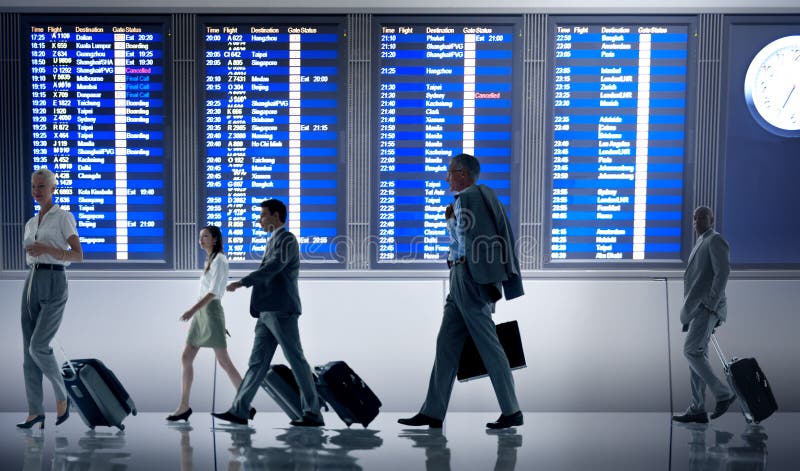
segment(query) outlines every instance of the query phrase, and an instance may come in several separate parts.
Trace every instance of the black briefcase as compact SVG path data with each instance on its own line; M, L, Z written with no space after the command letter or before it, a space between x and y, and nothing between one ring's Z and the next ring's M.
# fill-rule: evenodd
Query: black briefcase
M517 321L511 321L496 325L497 335L509 361L512 370L527 367L526 363ZM488 373L472 338L468 334L461 355L457 375L457 379L463 382L488 376Z

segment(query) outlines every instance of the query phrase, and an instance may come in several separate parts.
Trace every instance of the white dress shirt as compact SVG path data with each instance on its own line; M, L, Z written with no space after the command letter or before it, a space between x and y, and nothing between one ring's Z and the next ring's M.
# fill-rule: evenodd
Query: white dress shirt
M67 240L73 235L78 235L75 220L71 213L61 209L58 205L54 205L44 215L40 223L38 213L25 223L23 246L27 247L37 241L62 250L70 250ZM45 254L35 257L26 253L26 264L31 265L38 263L55 264L69 266L70 262Z
M228 261L224 253L220 252L214 257L208 270L203 273L200 282L200 299L211 292L217 300L223 297L227 283L229 267Z

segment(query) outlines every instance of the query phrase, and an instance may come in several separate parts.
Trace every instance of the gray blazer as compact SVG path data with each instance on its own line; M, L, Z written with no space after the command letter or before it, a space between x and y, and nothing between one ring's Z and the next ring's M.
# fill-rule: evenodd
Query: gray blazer
M729 252L729 246L722 236L712 229L708 229L697 241L689 257L684 276L684 301L679 320L685 325L689 324L691 320L709 310L717 314L721 321L726 321L727 311L725 289L730 271Z
M462 223L464 228L467 262L470 273L475 282L493 287L493 302L501 299L500 288L501 284L506 300L514 299L524 294L513 233L505 209L492 189L484 185L475 185L471 186L459 193Z
M301 313L301 304L299 295L298 284L299 267L300 263L298 242L295 236L283 226L273 233L268 241L264 257L258 269L241 279L241 283L247 287L253 287L251 294L250 307L251 316L258 318L261 312L272 311L291 313Z

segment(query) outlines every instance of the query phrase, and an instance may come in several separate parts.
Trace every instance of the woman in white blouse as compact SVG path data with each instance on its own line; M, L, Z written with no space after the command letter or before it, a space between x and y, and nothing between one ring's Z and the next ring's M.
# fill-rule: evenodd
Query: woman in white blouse
M68 296L68 289L65 268L72 262L82 262L83 254L74 216L53 203L53 196L56 186L56 176L46 168L40 168L33 173L31 179L32 196L41 209L25 225L23 244L26 252L26 261L30 269L26 279L22 297L21 318L24 352L23 367L29 414L25 422L16 425L21 428L30 428L38 423L40 428L44 427L43 388L42 381L45 376L52 384L56 398L57 426L69 418L69 405L65 385L50 345L60 325Z
M223 250L221 230L215 226L207 226L200 231L199 244L207 253L207 259L200 283L200 299L179 318L183 321L192 320L182 358L182 391L180 403L175 411L167 417L168 421L188 420L193 411L189 406L189 399L193 378L193 361L201 347L213 348L218 362L222 368L228 375L235 388L239 388L242 378L232 362L227 351L225 322L221 299L225 291L228 275L228 262Z

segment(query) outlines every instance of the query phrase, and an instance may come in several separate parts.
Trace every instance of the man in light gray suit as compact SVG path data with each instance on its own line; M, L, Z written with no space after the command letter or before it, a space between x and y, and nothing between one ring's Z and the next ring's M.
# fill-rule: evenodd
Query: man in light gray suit
M211 414L218 418L242 425L247 424L248 414L251 419L254 412L250 407L250 403L261 385L270 367L270 363L276 349L280 345L300 388L303 419L291 421L291 425L320 427L324 424L320 411L320 404L311 370L304 356L299 337L298 318L301 312L301 305L298 288L299 258L299 246L296 237L284 227L287 213L285 205L281 201L272 199L261 203L260 225L266 232L271 233L260 267L240 280L229 284L226 289L231 292L242 287L253 287L250 304L250 314L258 320L255 329L255 338L249 362L249 368L238 389L231 408L227 412Z
M708 416L705 409L705 395L706 385L710 388L716 399L716 407L710 418L715 419L725 413L736 397L729 387L718 379L714 373L708 360L708 343L715 328L726 320L727 311L725 289L730 270L729 261L729 246L720 234L712 229L714 219L711 209L702 205L693 212L693 225L698 238L689 257L684 277L684 302L680 316L684 331L688 331L684 346L684 354L690 365L692 402L684 414L672 416L674 421L685 423L708 423Z
M498 429L522 425L524 420L517 401L509 362L497 337L495 325L491 317L494 302L498 301L504 292L506 300L524 295L512 231L504 208L493 191L484 185L476 185L481 166L476 158L467 154L461 154L451 159L447 178L451 190L457 193L453 206L456 226L450 257L450 292L446 299L443 318L437 340L436 355L425 402L417 416L397 420L404 425L440 428L446 412L457 372L461 352L467 335L471 336L487 369L501 409L501 416L497 421L486 424L488 428Z

